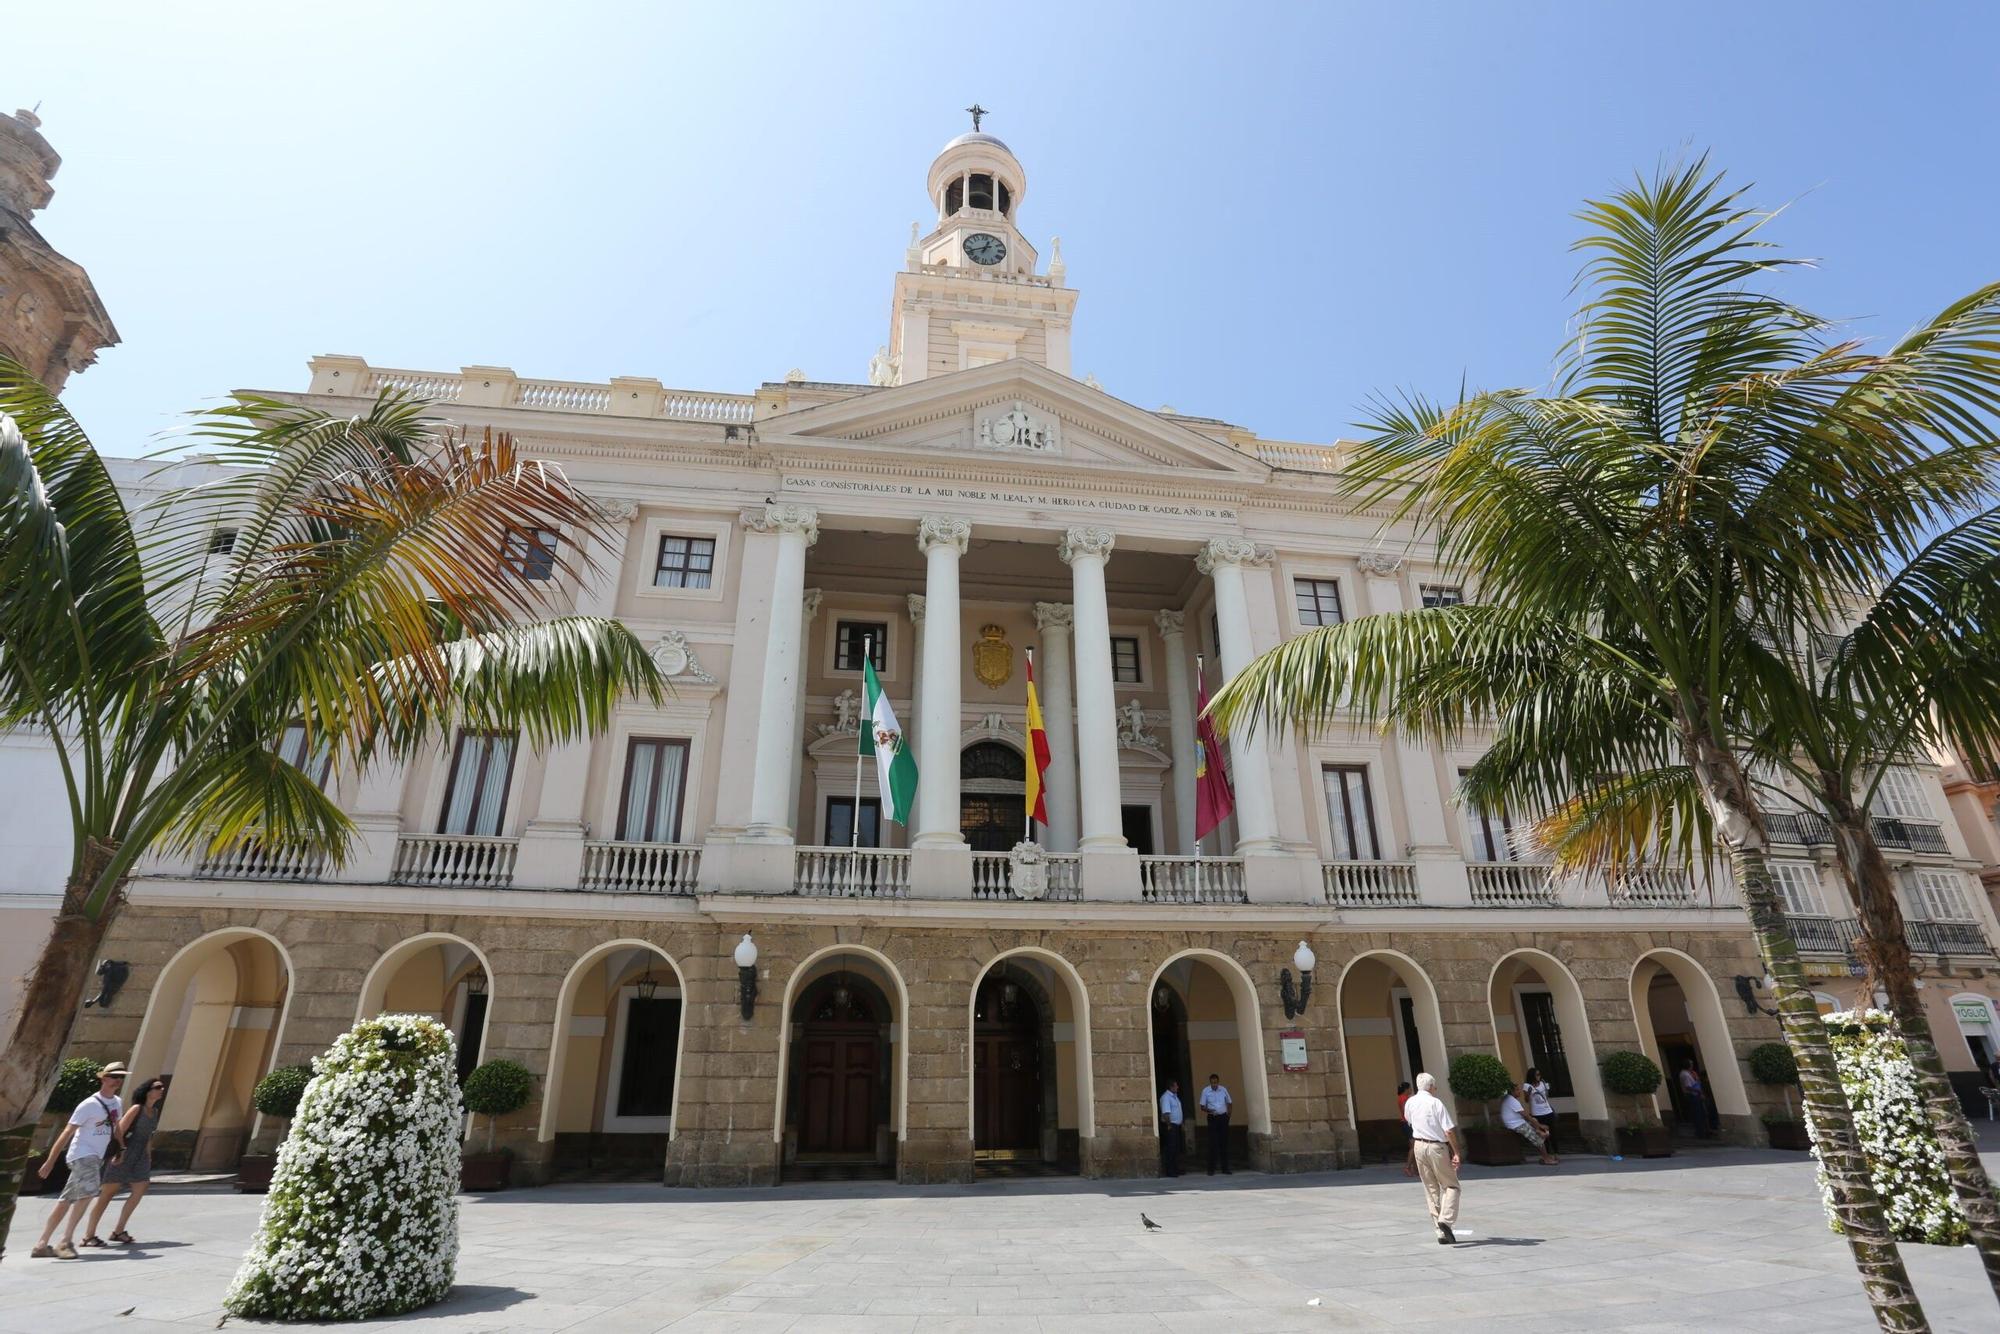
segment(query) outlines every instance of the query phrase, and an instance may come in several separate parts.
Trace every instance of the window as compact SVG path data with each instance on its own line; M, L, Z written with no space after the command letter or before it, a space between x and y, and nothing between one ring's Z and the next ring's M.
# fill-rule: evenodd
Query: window
M862 670L864 646L877 672L886 670L887 623L842 620L837 623L835 670L858 672Z
M503 556L505 567L520 578L531 581L547 581L554 577L559 538L554 530L538 527L530 529L513 529L506 535Z
M1327 766L1323 771L1323 782L1332 836L1332 858L1344 861L1381 860L1366 770L1363 766Z
M1492 811L1474 808L1470 805L1460 805L1467 839L1466 854L1469 860L1485 862L1504 862L1516 860L1516 856L1511 837L1511 820L1506 810ZM1459 779L1462 786L1467 776L1468 770L1459 770Z
M976 173L969 176L969 187L967 192L968 206L974 209L990 210L994 208L993 190L993 178L990 174Z
M209 542L208 555L226 555L232 552L239 532L236 528L219 527L212 531Z
M1141 682L1139 644L1138 638L1113 635L1111 639L1111 652L1114 683L1136 684Z
M688 745L684 739L634 738L629 742L617 836L620 841L670 843L679 841L682 798L685 787Z
M1774 860L1769 863L1784 909L1789 916L1827 917L1817 866L1809 862Z
M1311 627L1339 624L1343 620L1338 584L1333 580L1298 578L1294 582L1300 625Z
M855 802L853 797L831 797L827 799L825 847L848 848L854 836L854 820ZM864 797L860 802L861 819L858 846L865 848L880 847L880 798Z
M330 749L324 743L308 751L308 730L303 722L294 722L287 726L274 749L277 756L285 762L307 773L314 785L323 787L330 768Z
M660 539L654 582L655 587L695 589L708 589L711 585L716 545L716 539L664 534Z
M1574 1097L1574 1090L1551 993L1546 990L1517 990L1521 1013L1523 1032L1531 1063L1537 1067L1548 1084L1551 1097Z
M1420 589L1421 606L1425 608L1445 607L1463 605L1464 599L1462 587L1457 585L1421 584Z
M1925 921L1964 922L1976 920L1970 901L1965 892L1965 877L1957 872L1919 871L1915 878L1915 900Z
M1876 793L1871 814L1880 817L1925 820L1933 820L1935 816L1924 794L1921 781L1915 772L1905 768L1891 767L1884 772Z
M448 835L498 836L501 832L516 740L513 734L470 732L460 734L453 760L439 832Z

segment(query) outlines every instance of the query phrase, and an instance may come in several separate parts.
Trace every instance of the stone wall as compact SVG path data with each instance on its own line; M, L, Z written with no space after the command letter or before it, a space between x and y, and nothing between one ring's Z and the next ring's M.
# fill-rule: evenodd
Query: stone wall
M1437 932L1322 930L1311 937L1320 965L1307 1012L1286 1020L1277 982L1297 943L1297 933L1256 930L1007 929L1004 924L955 929L790 920L775 903L769 919L757 925L759 994L753 1019L741 1018L733 951L743 927L700 918L597 920L320 910L127 907L113 927L104 952L132 963L131 978L113 1009L83 1011L73 1044L80 1055L128 1058L162 967L182 947L218 929L250 927L269 934L289 953L298 973L274 1059L280 1064L308 1061L351 1024L369 969L395 944L426 932L450 933L479 948L491 966L485 1059L513 1059L545 1078L562 982L583 954L613 939L651 942L670 956L684 980L684 1035L675 1130L663 1170L668 1184L714 1186L774 1183L780 1171L779 1094L786 987L802 962L828 946L878 954L892 963L907 993L909 1014L896 1016L908 1045L905 1126L896 1154L899 1179L910 1183L971 1179L969 1003L979 976L999 955L1022 949L1048 951L1075 968L1087 1000L1095 1127L1083 1128L1080 1163L1086 1176L1150 1176L1157 1168L1149 1009L1153 979L1171 958L1194 949L1221 972L1236 960L1256 991L1269 1107L1255 1086L1237 1089L1238 1123L1250 1125L1253 1165L1272 1171L1316 1170L1357 1163L1338 1017L1339 977L1349 961L1374 950L1395 950L1419 966L1437 989L1448 1053L1495 1050L1487 987L1496 961L1517 948L1544 950L1571 971L1583 994L1596 1054L1641 1046L1627 990L1635 961L1651 949L1674 948L1698 960L1717 984L1736 1056L1778 1035L1773 1020L1748 1013L1733 996L1732 976L1760 972L1748 937L1727 932L1602 930ZM498 1127L524 1180L545 1176L554 1146L540 1139L540 1088L535 1103ZM1752 1115L1725 1118L1732 1139L1762 1143L1756 1116L1781 1100L1745 1077ZM1279 1033L1289 1027L1305 1030L1311 1068L1286 1074L1279 1061ZM1611 1127L1585 1124L1586 1138L1603 1145ZM1578 1081L1593 1076L1571 1061Z

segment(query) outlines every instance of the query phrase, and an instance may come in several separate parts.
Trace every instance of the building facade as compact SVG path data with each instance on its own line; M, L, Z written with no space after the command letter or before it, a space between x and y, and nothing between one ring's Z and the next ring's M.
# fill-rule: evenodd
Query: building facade
M1699 1063L1730 1137L1753 1143L1783 1095L1748 1082L1742 1054L1777 1035L1753 945L1728 879L1666 866L1613 879L1557 879L1515 851L1508 813L1461 810L1453 789L1479 749L1441 752L1349 722L1320 735L1233 738L1234 816L1195 854L1196 676L1215 684L1291 634L1342 618L1459 599L1473 591L1339 495L1340 447L1267 440L1223 421L1131 406L1071 372L1073 308L1057 244L1046 265L1019 227L1027 174L1000 140L974 131L947 144L927 173L936 227L913 238L868 385L785 378L742 394L672 389L648 377L553 383L492 366L426 373L319 356L297 401L341 412L391 386L432 399L453 423L511 432L598 497L616 533L561 605L621 618L648 641L674 689L663 704L626 703L605 736L537 755L503 735L458 735L410 765L328 776L361 832L345 867L247 850L142 876L105 949L132 969L116 1005L83 1012L78 1049L177 1075L168 1136L201 1167L224 1167L259 1133L247 1094L263 1068L308 1060L358 1018L387 1009L435 1014L460 1033L464 1063L513 1058L537 1075L535 1102L499 1127L527 1178L622 1168L692 1186L829 1174L960 1182L983 1170L1154 1173L1158 1090L1219 1074L1235 1095L1240 1151L1265 1170L1311 1170L1401 1153L1396 1084L1471 1051L1548 1074L1561 1112L1594 1144L1639 1110L1604 1093L1597 1063L1619 1048ZM1932 897L1953 959L1991 966L1995 926L1956 828L1899 814L1929 832L1910 862L1964 890ZM913 738L920 776L910 827L885 822L856 739L868 659ZM1031 648L1052 751L1047 826L1024 848L1025 658ZM577 535L537 532L501 553L524 579L559 577L548 554ZM1786 859L1821 885L1815 842L1799 830ZM1838 926L1813 945L1829 972L1847 976ZM1934 770L1909 777L1942 813ZM1294 972L1302 940L1316 957L1309 981Z
M60 392L69 375L89 367L100 350L120 341L85 269L52 248L33 225L33 216L49 204L61 158L39 131L41 122L32 110L18 110L12 117L0 113L0 354L19 362L51 389Z

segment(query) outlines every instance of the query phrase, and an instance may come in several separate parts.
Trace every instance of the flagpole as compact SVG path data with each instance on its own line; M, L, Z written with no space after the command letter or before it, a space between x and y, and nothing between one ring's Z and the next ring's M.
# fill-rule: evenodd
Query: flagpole
M1034 649L1031 645L1024 648L1026 660L1029 689L1032 689L1034 661ZM1036 823L1032 808L1026 810L1026 826L1029 842L1036 842ZM1036 763L1032 732L1028 734L1027 766L1032 770ZM1028 720L1024 717L1024 731L1028 731Z
M1202 838L1198 831L1200 822L1197 818L1196 832L1193 841L1193 852L1197 902L1200 898L1201 861L1202 857ZM1197 703L1205 689L1204 666L1204 655L1198 652L1196 656L1197 674ZM1197 717L1196 722L1197 731L1196 744L1198 750L1203 748L1203 741L1199 730L1201 721Z
M862 756L859 736L857 736L854 794L851 819L850 846L853 877L858 882L858 844L861 813ZM864 664L872 662L872 636L863 636L863 656ZM858 727L873 727L872 718L863 717L858 720ZM878 755L877 764L882 763Z

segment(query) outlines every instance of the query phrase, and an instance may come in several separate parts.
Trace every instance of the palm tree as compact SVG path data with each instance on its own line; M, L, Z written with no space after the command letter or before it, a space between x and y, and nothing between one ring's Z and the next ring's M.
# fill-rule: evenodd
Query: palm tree
M1213 708L1232 727L1325 725L1349 695L1355 709L1380 714L1407 673L1421 687L1426 644L1459 632L1492 675L1491 698L1456 705L1461 723L1519 699L1519 686L1555 665L1573 675L1554 689L1570 703L1566 715L1501 717L1499 738L1530 762L1549 731L1594 733L1587 744L1630 760L1596 772L1643 772L1659 760L1645 739L1604 734L1619 712L1648 716L1687 772L1742 892L1761 959L1777 985L1780 1024L1796 1057L1838 1218L1883 1329L1923 1329L1923 1315L1885 1223L1768 865L1764 815L1750 774L1731 743L1734 701L1747 661L1737 608L1773 604L1790 624L1835 625L1925 532L1984 506L2000 407L2000 287L1986 287L1879 356L1828 339L1826 324L1756 286L1789 264L1756 235L1763 222L1698 161L1586 206L1581 316L1551 391L1476 392L1449 406L1416 399L1386 404L1347 473L1352 494L1436 545L1440 562L1467 572L1487 606L1444 616L1416 612L1312 632L1265 654L1220 693ZM1547 765L1576 788L1560 757L1578 749L1563 735ZM1431 699L1447 720L1455 706Z
M26 986L0 1071L0 1248L4 1245L31 1133L58 1067L92 963L140 858L155 850L217 850L245 840L343 855L352 827L317 780L275 752L273 741L302 724L316 758L342 774L412 755L452 727L517 729L537 747L601 731L621 694L661 698L662 681L640 642L616 620L549 614L554 580L526 580L504 559L510 543L537 529L587 536L601 524L595 505L555 468L522 456L508 437L465 438L439 429L414 402L388 394L350 419L256 398L207 413L193 434L219 466L221 481L170 490L156 507L131 512L99 453L61 404L18 364L0 360L0 726L42 731L56 749L75 847L56 923ZM211 539L223 521L235 535L225 555ZM561 558L561 571L582 575L586 557Z

